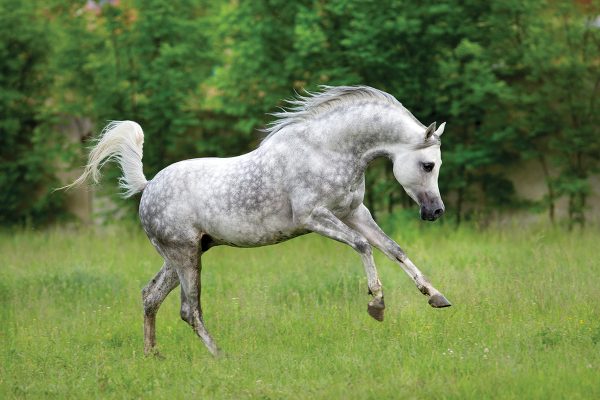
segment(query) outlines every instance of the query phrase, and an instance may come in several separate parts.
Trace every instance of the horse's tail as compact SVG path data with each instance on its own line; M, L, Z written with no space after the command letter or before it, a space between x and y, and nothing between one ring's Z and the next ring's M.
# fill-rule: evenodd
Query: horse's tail
M63 189L84 183L91 176L93 182L98 183L101 175L99 170L107 161L116 160L124 174L119 180L119 185L123 190L122 195L126 198L144 190L148 182L143 173L142 161L144 136L140 125L132 121L113 121L105 127L97 139L89 154L88 162L85 167L83 174L71 184L59 189Z

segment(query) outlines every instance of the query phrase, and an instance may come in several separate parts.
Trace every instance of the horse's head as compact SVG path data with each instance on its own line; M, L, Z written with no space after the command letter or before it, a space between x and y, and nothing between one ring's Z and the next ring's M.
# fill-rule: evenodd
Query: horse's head
M425 130L421 143L408 149L404 149L395 155L393 159L394 165L393 171L396 178L403 187L408 195L420 206L420 215L423 220L433 221L442 216L445 210L438 186L438 178L440 167L442 163L439 137L443 134L445 123L441 124L437 131L435 122Z

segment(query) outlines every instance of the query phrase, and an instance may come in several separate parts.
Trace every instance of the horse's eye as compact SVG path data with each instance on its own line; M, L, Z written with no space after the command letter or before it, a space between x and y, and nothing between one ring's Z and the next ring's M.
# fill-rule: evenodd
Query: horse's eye
M433 169L435 165L435 163L429 162L424 162L426 163L422 163L422 167L425 172L431 172Z

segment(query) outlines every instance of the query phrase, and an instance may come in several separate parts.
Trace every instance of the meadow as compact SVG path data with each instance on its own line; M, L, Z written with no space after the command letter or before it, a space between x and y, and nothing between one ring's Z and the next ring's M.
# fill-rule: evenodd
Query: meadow
M227 356L214 360L179 314L179 288L167 298L157 317L157 340L163 358L143 356L141 289L161 267L161 261L139 227L61 228L40 231L26 230L0 232L0 398L102 398L319 399L490 398L513 399L536 398L600 399L600 262L598 256L600 229L592 227L574 232L543 226L524 228L518 226L481 230L415 222L393 236L454 307L433 310L404 273L377 251L376 259L385 290L386 314L383 324L371 319L366 312L369 297L359 256L341 244L311 234L271 247L252 249L214 248L203 257L203 306L207 327Z

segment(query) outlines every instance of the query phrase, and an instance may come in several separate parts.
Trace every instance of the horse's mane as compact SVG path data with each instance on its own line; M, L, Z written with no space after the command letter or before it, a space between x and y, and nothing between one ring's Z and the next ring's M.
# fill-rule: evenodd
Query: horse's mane
M308 119L333 107L344 103L348 103L363 99L376 99L398 107L420 126L425 127L393 96L383 91L367 86L343 86L335 87L322 85L319 92L310 92L305 90L305 95L297 94L295 98L290 100L285 100L289 107L283 108L281 112L272 113L277 119L269 124L263 131L268 135L263 139L263 143L269 139L275 134L288 126L298 124L307 121Z

